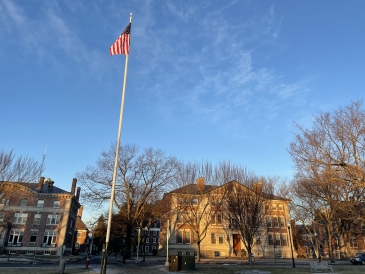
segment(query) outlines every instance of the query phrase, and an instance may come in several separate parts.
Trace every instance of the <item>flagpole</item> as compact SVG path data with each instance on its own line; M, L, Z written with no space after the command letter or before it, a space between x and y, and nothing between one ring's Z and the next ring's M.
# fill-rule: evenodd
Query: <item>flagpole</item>
M110 198L109 211L107 230L106 237L105 247L103 251L103 255L101 267L101 274L106 274L106 266L108 250L108 245L109 245L111 225L113 208L113 203L115 195L115 188L118 162L120 143L121 134L123 117L125 93L126 87L126 82L128 66L128 59L129 55L127 53L125 61L124 76L122 91L122 96L120 110L118 133L116 148L115 160L113 174L111 194ZM132 21L132 13L130 13L130 24Z

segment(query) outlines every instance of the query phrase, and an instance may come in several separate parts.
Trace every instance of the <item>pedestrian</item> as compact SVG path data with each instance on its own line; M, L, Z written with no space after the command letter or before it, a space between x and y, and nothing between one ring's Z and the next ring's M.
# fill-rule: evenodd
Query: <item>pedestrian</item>
M88 269L89 263L89 257L87 257L86 260L86 269Z

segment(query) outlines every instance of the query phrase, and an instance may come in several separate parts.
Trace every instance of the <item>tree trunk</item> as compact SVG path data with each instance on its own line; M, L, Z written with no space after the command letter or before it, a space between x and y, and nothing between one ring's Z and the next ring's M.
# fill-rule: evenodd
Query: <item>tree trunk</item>
M201 258L200 257L200 241L198 241L197 244L197 260L199 263Z

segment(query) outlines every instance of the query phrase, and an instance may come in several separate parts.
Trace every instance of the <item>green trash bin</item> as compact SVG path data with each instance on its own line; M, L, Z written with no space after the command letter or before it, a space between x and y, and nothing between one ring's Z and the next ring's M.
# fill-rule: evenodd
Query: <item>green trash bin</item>
M180 269L178 270L195 270L195 256L179 256L179 263Z
M180 271L179 266L179 256L175 255L173 255L169 257L169 271L172 272Z

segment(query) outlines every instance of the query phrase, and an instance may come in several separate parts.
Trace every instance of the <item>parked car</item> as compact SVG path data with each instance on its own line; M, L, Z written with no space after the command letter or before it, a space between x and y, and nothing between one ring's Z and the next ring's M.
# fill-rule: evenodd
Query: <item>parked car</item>
M360 253L358 254L357 254L355 258L351 258L350 261L353 264L360 264L365 265L365 253Z

